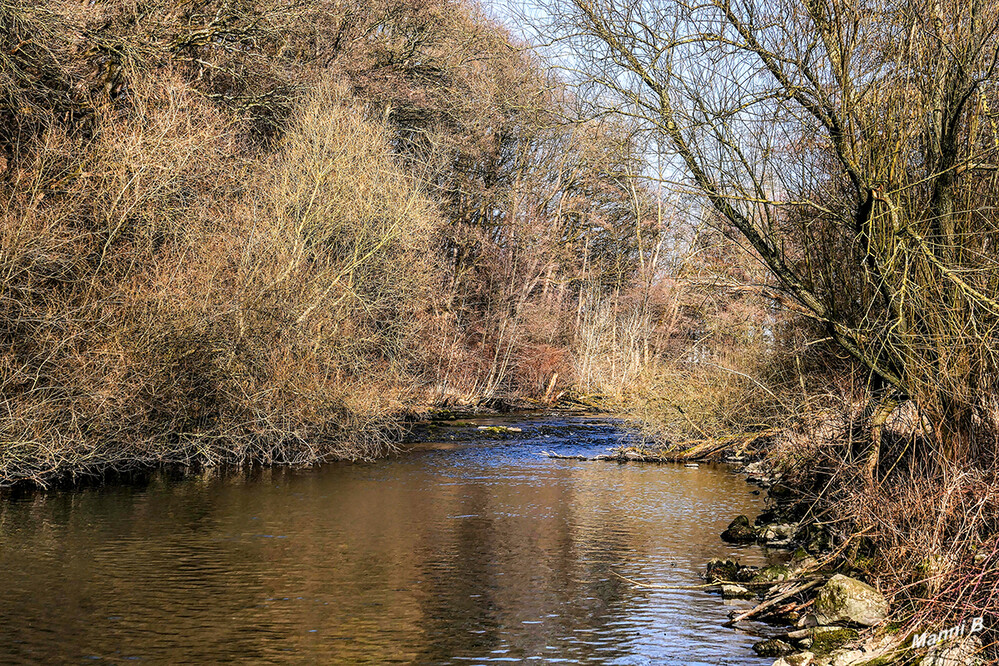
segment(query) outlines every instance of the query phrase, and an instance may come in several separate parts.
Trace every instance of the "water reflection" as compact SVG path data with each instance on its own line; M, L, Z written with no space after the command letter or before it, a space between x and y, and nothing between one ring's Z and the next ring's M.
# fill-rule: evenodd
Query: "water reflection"
M119 487L44 495L0 503L1 662L67 662L86 660L176 662L466 663L507 662L639 664L765 664L749 652L752 637L720 628L728 610L716 596L690 590L637 588L619 576L665 585L694 585L706 559L736 551L748 563L763 559L756 549L735 551L717 537L733 514L753 511L756 501L741 478L708 466L697 469L552 460L535 455L542 449L595 452L622 435L614 426L587 418L565 422L526 422L518 439L425 446L400 458L369 465L336 465L309 471L265 470L241 477L209 475L177 481L160 476L143 488Z

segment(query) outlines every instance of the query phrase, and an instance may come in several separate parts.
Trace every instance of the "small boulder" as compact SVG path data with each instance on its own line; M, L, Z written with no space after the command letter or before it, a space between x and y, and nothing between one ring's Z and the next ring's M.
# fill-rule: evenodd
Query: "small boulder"
M721 587L721 594L724 599L747 599L755 597L756 595L748 589L740 585L730 584L723 584Z
M797 529L795 525L788 523L774 523L760 528L760 539L768 544L774 544L778 543L785 544L789 544Z
M740 565L738 562L728 559L713 558L707 562L705 578L709 583L713 583L717 581L735 581Z
M744 515L740 515L731 522L726 530L721 534L721 538L726 541L732 543L751 543L756 541L756 533L750 524L748 517Z
M789 644L779 639L773 638L758 642L751 647L759 655L763 657L779 657L784 655L788 655L795 652L795 649Z
M852 666L856 664L861 664L869 660L870 655L861 650L846 650L836 654L831 658L830 666Z
M806 651L798 653L786 655L778 659L774 662L773 666L812 666L815 662L815 655L810 652Z
M789 572L786 566L780 565L770 565L760 569L753 578L751 582L758 583L774 583L781 582L789 578Z
M864 626L872 626L884 620L888 611L888 603L884 596L872 587L858 580L837 573L819 590L814 605L816 622L820 625L827 625L842 623Z
M982 650L982 644L977 636L969 636L955 643L937 645L930 649L926 655L919 661L919 666L977 666L984 663L982 659L977 656Z
M812 644L810 647L816 654L829 654L855 640L859 637L856 630L840 626L816 626L810 630L809 636L812 640Z

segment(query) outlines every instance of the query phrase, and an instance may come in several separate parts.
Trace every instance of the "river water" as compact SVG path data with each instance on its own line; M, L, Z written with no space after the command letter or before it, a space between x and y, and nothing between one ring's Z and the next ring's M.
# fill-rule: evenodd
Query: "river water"
M717 536L736 513L756 513L762 506L742 478L722 466L647 465L550 459L537 455L542 450L593 455L619 443L626 435L613 420L595 417L512 417L500 421L524 432L485 440L474 426L436 428L409 452L377 463L329 465L314 469L172 477L161 472L146 483L37 494L0 501L0 663L60 663L145 661L151 663L403 663L770 664L749 651L755 636L721 626L734 604L701 590L641 588L621 578L668 586L696 585L708 558L734 555L750 565L765 561L760 549L728 547Z

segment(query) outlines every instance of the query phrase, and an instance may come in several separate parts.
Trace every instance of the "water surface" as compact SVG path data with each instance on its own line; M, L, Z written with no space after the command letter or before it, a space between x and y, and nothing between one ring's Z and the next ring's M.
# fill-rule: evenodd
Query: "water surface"
M524 432L501 439L475 440L475 427L441 428L411 452L372 464L331 465L309 470L265 470L243 475L207 474L179 479L161 473L143 486L117 486L41 494L0 502L0 663L148 662L153 663L403 663L770 664L750 652L754 636L721 627L734 603L700 590L640 588L623 578L659 585L696 585L708 558L733 554L750 564L764 561L759 549L727 547L717 536L736 513L755 513L761 506L741 477L720 466L685 467L556 460L537 455L542 450L595 455L626 436L612 420L590 417L505 420Z

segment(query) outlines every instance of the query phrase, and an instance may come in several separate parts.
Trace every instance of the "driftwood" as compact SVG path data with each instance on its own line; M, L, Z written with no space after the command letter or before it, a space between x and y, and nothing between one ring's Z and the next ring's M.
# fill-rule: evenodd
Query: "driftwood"
M677 444L669 451L665 451L659 454L659 458L674 461L691 461L704 460L727 449L736 449L740 454L760 440L774 435L778 432L774 427L754 432L685 441Z
M768 610L762 617L781 616L793 612L799 612L806 608L810 607L814 603L814 599L809 599L808 601L802 602L791 602Z
M732 626L740 622L758 614L797 594L816 586L824 580L823 578L817 578L800 585L794 586L789 590L774 597L764 601L755 607L737 616L725 623L725 626Z

